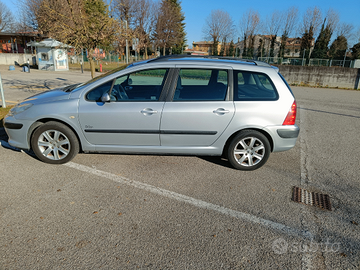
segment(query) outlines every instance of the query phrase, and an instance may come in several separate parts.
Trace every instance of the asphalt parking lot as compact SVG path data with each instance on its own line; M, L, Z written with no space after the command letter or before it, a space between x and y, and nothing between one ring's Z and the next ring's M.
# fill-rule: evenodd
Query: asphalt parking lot
M348 90L292 87L298 103L297 123L301 129L297 145L290 151L272 154L267 162L261 169L251 172L238 171L231 168L226 161L216 157L156 156L80 154L70 163L57 166L45 164L34 158L31 154L7 148L6 137L0 130L0 212L0 269L91 269L95 268L114 269L360 269L360 263L360 151L360 92ZM71 72L57 73L34 71L23 73L18 70L12 73L0 67L6 100L16 102L36 93L62 85L90 80L90 73ZM330 195L332 211L291 201L294 185L310 191Z

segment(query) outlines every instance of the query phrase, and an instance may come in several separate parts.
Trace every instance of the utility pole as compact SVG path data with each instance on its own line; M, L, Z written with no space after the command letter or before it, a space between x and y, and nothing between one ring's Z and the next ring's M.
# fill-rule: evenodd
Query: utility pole
M81 71L83 74L84 57L83 56L83 48L81 49L82 53L81 66Z
M126 32L126 64L130 63L129 62L128 53L128 46L127 31L127 20L125 20Z
M304 66L304 61L305 53L306 49L304 49L303 53L302 66Z
M347 49L346 47L344 58L342 67L344 67L346 58Z

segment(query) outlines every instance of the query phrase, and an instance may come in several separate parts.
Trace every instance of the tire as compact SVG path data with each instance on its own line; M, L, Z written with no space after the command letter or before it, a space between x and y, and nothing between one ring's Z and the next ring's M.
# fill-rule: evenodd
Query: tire
M227 154L228 160L234 168L241 170L249 171L258 169L266 163L270 154L271 150L269 141L266 136L259 132L254 130L244 130L234 137L230 143L227 149Z
M41 125L33 132L31 139L31 143L32 149L37 157L42 161L46 163L53 164L63 164L70 161L76 156L79 151L79 143L77 137L71 129L65 125L57 122L52 121Z

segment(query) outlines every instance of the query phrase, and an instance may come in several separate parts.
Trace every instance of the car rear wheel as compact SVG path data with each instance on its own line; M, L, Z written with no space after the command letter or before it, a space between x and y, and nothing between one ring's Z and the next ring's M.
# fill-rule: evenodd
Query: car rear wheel
M73 159L79 151L79 145L77 137L71 129L65 125L57 122L48 122L38 127L34 132L32 136L31 141L32 148L36 156L42 161L46 163L55 164L63 164Z
M232 166L237 169L242 170L254 170L259 168L265 164L270 154L271 150L269 140L261 133L257 131L253 130L245 130L240 132L235 136L228 146L227 153L228 159Z

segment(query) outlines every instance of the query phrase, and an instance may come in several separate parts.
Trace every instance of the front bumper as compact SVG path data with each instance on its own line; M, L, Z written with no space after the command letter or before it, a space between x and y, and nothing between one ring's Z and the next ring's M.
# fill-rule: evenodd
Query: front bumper
M17 120L15 117L11 116L6 116L3 121L4 127L7 134L9 138L8 143L12 146L17 148L29 150L30 148L30 144L28 138L28 131L32 123L31 121Z
M4 122L4 127L8 129L21 129L23 126L23 124L17 123L6 122L5 124Z

